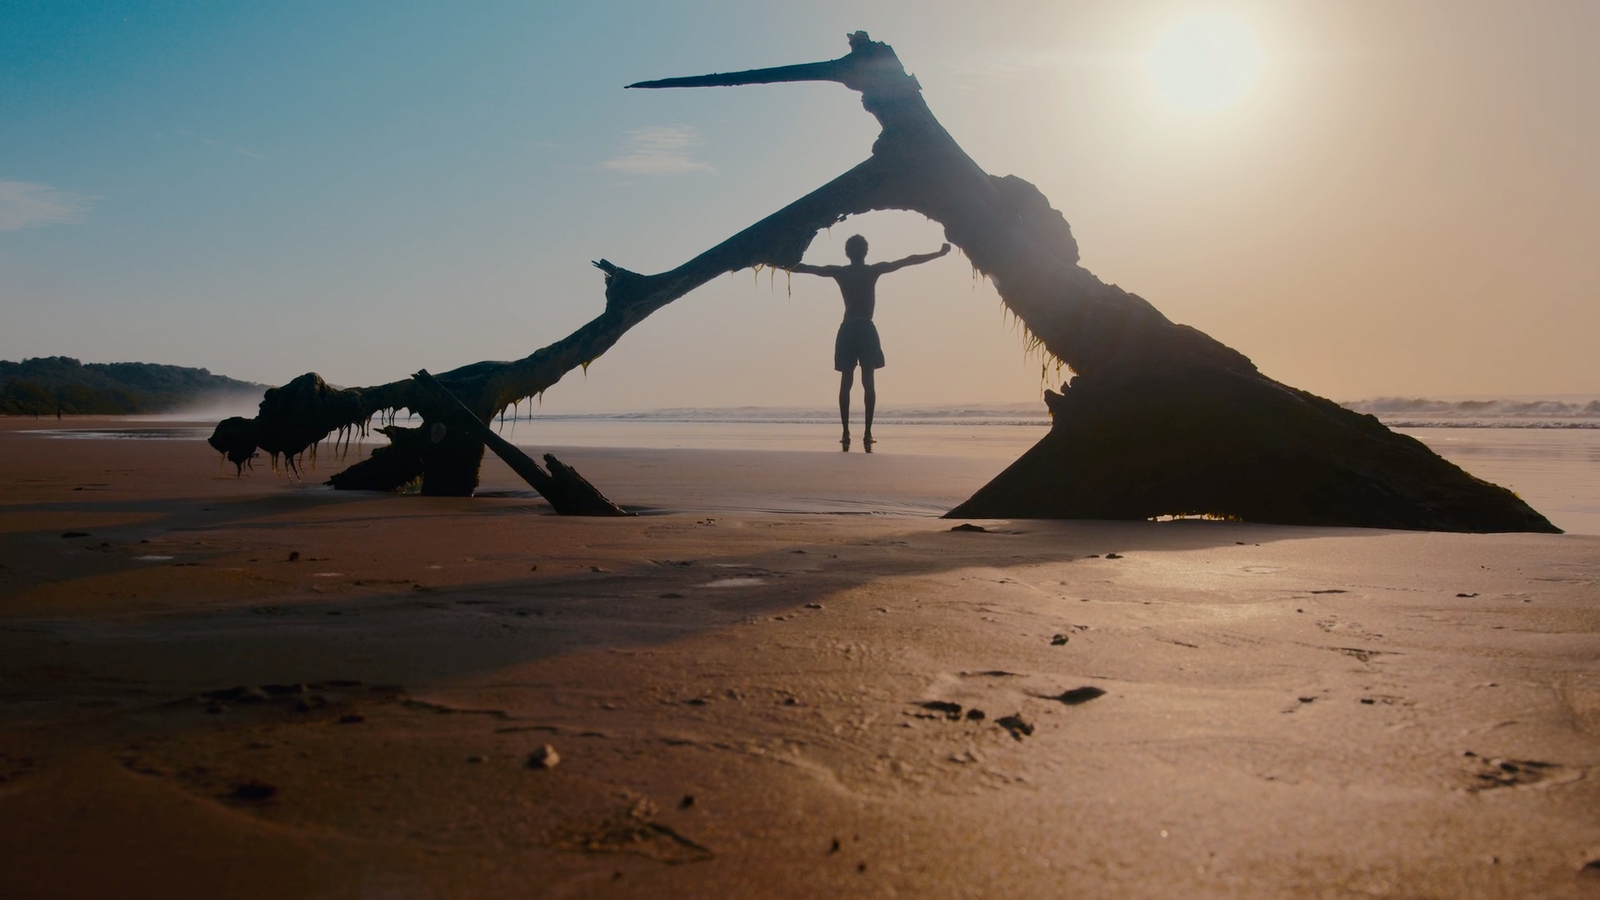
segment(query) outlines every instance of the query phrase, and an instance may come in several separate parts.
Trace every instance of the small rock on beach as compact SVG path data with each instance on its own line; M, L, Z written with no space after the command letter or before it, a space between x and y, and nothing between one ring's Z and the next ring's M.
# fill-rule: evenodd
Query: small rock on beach
M532 751L527 758L527 767L534 769L551 769L560 763L561 757L551 745L546 744Z

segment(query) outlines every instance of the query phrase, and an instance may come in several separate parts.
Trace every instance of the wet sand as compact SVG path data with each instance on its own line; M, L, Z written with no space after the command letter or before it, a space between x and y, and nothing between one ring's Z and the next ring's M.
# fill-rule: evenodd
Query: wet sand
M562 455L619 501L651 513L627 520L557 519L495 460L486 470L486 496L469 500L334 493L260 469L237 479L198 441L54 440L20 433L32 420L0 420L0 897L460 897L836 896L1217 897L1600 897L1600 537L1444 535L1212 523L977 522L986 532L958 532L930 514L1004 467L1004 459L761 451L569 450ZM554 768L529 768L529 755L549 744L560 756Z

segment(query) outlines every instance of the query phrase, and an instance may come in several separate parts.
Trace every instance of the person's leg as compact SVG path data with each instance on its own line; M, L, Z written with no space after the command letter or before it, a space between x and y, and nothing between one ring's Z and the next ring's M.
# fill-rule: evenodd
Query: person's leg
M850 392L853 385L853 368L841 371L841 379L839 397L839 404L842 428L841 443L847 450L850 442L849 421L849 402Z
M863 364L862 371L862 381L864 393L864 400L865 418L863 440L863 446L869 449L873 442L872 433L872 424L876 398L875 389L875 370Z

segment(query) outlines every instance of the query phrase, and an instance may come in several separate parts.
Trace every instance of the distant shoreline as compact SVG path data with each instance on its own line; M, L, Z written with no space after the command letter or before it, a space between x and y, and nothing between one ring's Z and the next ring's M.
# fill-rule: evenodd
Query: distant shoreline
M621 413L578 413L495 416L495 423L579 422L590 423L666 423L688 425L814 425L835 423L837 417L820 415L756 415L718 416L701 413L684 415L643 412ZM1378 419L1388 428L1576 430L1600 430L1600 421L1547 420L1520 418L1490 419L1395 419L1377 415ZM878 425L909 426L1048 427L1052 422L1048 416L1017 416L927 417L888 412L874 416ZM153 419L178 422L209 422L221 417L175 410L121 412L46 412L36 413L0 411L0 419L61 419L86 418Z

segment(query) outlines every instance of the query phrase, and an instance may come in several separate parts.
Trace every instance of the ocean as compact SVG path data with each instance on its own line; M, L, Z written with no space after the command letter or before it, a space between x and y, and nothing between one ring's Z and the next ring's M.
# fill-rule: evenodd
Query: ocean
M1349 405L1361 412L1372 412L1396 430L1414 437L1476 477L1508 487L1568 533L1600 534L1600 405L1550 401L1463 403L1394 400ZM561 448L711 449L838 452L838 424L836 410L749 408L727 409L676 409L642 412L508 417L497 426L507 438L528 451ZM1036 404L901 408L887 409L875 416L874 429L878 455L954 456L1009 461L1021 455L1048 431L1049 419ZM861 424L859 410L851 427L858 451Z
M1600 535L1600 402L1377 400L1348 406L1377 416L1396 430L1411 435L1476 477L1508 487L1567 532ZM623 413L517 415L495 420L495 426L507 439L531 452L647 449L839 453L836 410L749 408L677 409ZM1037 404L885 408L875 417L876 456L882 464L897 456L917 457L917 472L936 473L935 457L963 460L966 470L997 473L1041 438L1049 428L1049 418ZM204 440L211 424L131 416L114 427L39 429L53 436L98 439ZM861 428L858 411L852 430L858 453ZM959 498L939 497L940 502L959 502Z

